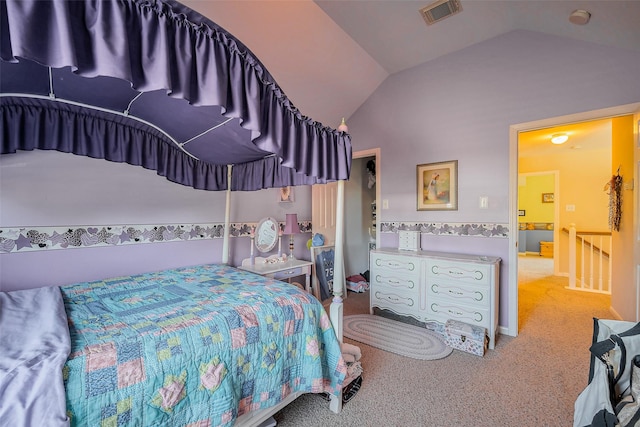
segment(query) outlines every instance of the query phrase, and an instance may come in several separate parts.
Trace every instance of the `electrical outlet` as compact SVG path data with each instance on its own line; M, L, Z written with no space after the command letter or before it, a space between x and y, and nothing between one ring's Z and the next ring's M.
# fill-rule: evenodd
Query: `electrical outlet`
M574 212L575 210L575 205L571 204L567 204L566 207L566 211L569 212Z

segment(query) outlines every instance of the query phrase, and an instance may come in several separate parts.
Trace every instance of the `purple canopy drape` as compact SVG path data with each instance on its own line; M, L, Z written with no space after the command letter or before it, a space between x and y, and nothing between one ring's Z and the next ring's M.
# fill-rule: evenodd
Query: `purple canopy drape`
M88 0L68 1L2 0L0 6L0 84L1 130L0 155L20 150L51 149L136 165L155 170L172 181L199 189L227 190L227 166L233 164L231 190L247 190L319 183L349 178L351 162L351 143L349 135L325 126L302 115L288 99L265 68L247 47L213 22L173 0Z

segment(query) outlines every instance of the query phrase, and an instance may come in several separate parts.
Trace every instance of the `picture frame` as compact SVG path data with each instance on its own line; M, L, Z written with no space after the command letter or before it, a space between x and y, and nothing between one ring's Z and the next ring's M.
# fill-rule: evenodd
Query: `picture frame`
M553 203L554 201L554 193L542 193L542 203Z
M440 210L458 210L458 160L424 164L417 165L417 211Z
M518 210L518 216L526 216L526 211L524 210Z
M281 187L278 192L278 201L281 203L290 203L294 201L294 194L293 187L291 186L287 186L285 187Z

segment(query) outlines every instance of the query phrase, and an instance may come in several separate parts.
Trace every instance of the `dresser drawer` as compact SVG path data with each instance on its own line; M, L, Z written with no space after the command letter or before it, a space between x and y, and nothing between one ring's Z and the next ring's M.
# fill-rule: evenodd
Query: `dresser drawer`
M266 276L279 280L286 280L293 277L301 276L306 274L306 267L296 267L298 268L293 268L269 274Z
M371 289L370 302L372 307L374 306L382 308L387 308L398 313L404 313L409 314L413 311L417 311L419 307L418 294L405 294L386 289Z
M432 278L428 278L427 285L427 301L451 301L458 304L462 303L476 307L489 309L491 304L491 292L490 287L481 285L472 285L448 281L436 280Z
M402 256L398 256L383 254L372 253L371 258L371 267L380 272L384 271L385 273L392 272L411 275L412 274L417 275L419 271L419 260L415 258Z
M450 262L442 260L434 260L429 266L427 270L427 276L432 277L437 277L443 279L454 280L463 283L490 285L492 277L491 272L492 265L487 265L467 263L462 263Z
M405 273L401 273L379 269L374 269L370 276L371 287L376 289L380 288L389 289L394 289L400 292L406 292L417 291L419 283L419 276L415 274L411 275Z
M458 304L444 300L432 301L427 304L427 311L436 320L444 322L449 319L456 319L470 324L482 326L488 329L491 327L491 319L489 309L484 309L477 307L471 307Z

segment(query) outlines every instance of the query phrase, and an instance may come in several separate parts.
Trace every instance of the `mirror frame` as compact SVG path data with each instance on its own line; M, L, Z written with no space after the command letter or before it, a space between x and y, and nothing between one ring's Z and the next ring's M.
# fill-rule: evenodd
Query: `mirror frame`
M274 219L270 217L266 217L261 219L256 227L255 234L255 246L259 252L264 253L271 251L275 246L278 241L279 233L279 223Z

